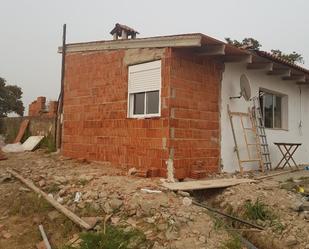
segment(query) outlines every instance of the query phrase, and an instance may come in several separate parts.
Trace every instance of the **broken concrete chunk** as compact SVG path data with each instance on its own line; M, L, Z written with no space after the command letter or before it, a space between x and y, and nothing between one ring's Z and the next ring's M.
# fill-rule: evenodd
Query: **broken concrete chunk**
M63 197L66 193L66 189L64 188L62 189L58 192L58 196L61 197Z
M40 187L44 187L46 185L46 181L43 179L39 181L38 184Z
M156 194L161 193L163 192L159 190L155 190L147 189L143 188L142 190L141 188L141 192L145 193Z
M65 177L61 176L55 176L53 177L55 181L56 182L57 182L61 184L63 184L67 183L67 179Z
M106 214L109 214L113 212L113 210L108 202L106 202L105 204L104 202L103 209Z
M12 237L12 235L10 233L6 231L2 231L2 236L4 239L8 239Z
M184 197L182 201L183 203L183 205L188 206L190 206L192 203L192 199L188 198L189 197Z
M117 198L113 198L110 202L110 206L113 210L117 210L123 205L123 201Z
M179 191L181 190L177 191L177 193L181 196L186 197L190 197L190 193L183 191Z
M48 217L50 221L54 221L56 219L60 216L60 213L58 211L54 210L48 213Z
M290 235L287 237L286 244L288 246L292 246L298 244L298 242L295 236Z
M24 192L30 192L31 190L27 188L23 187L21 187L20 186L19 191Z
M6 182L10 181L11 179L12 181L12 176L9 174L4 174L6 175L2 175L0 178L0 184Z
M98 217L81 217L82 221L83 220L91 226L89 227L93 227L92 228L96 226L96 225L101 219Z
M130 176L131 175L135 175L137 172L136 168L130 168L128 171L128 175Z
M81 192L76 192L74 199L75 200L73 201L78 203L80 201L82 194Z

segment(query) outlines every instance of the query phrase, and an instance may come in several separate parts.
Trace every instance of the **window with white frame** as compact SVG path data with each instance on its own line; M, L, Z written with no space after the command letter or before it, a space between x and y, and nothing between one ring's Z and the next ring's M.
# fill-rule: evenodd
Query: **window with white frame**
M138 118L153 117L160 116L161 75L161 60L157 60L159 61L155 61L129 66L128 85L128 117L134 117Z
M280 94L265 90L260 90L259 95L260 93L260 103L263 116L264 120L264 124L266 128L285 129L287 128L287 96L282 94Z

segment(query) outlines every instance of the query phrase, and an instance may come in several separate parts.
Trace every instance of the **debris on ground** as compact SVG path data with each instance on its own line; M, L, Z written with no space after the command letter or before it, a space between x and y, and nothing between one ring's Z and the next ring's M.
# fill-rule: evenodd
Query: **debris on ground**
M172 249L193 248L201 249L208 248L229 248L225 245L241 245L242 241L234 235L235 230L259 248L290 248L301 249L305 248L309 242L308 214L305 210L306 204L305 195L308 188L305 179L292 184L302 184L305 193L300 193L293 188L289 189L284 188L285 180L281 182L272 177L258 181L252 181L223 189L216 189L195 191L189 190L168 190L158 178L147 179L138 177L133 174L128 175L128 171L115 168L108 164L69 160L57 154L48 154L41 150L8 155L9 160L0 162L0 176L4 175L7 168L15 169L26 179L30 180L38 187L56 201L61 200L61 205L77 215L85 222L93 227L92 231L84 232L65 216L43 202L44 198L36 196L33 191L27 192L20 188L26 188L18 181L10 180L0 186L0 224L4 223L4 230L15 235L8 239L0 240L0 248L34 248L38 240L28 238L39 238L33 232L32 223L38 224L42 223L48 232L49 240L58 249L65 245L78 248L82 245L88 246L94 241L108 238L113 243L126 243L131 243L132 248L152 248L157 249L168 248ZM257 231L236 221L215 214L193 204L196 198L223 212L249 221L259 227L263 227L264 231ZM240 180L228 174L214 176L223 180L229 177L234 180ZM19 246L21 240L23 246ZM1 217L5 217L2 222Z

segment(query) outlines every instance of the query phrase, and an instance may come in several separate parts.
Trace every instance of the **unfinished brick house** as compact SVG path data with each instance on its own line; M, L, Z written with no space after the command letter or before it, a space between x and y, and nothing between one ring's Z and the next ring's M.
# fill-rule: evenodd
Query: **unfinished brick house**
M211 173L220 171L222 155L221 146L226 146L224 139L232 140L230 132L223 140L221 129L229 123L228 119L222 119L222 93L224 72L229 64L245 65L243 70L247 70L248 63L252 65L252 69L264 66L274 59L262 57L249 51L237 48L202 34L190 34L144 38L136 38L136 31L120 24L113 30L114 40L67 44L66 49L66 59L64 93L64 107L62 151L65 156L96 161L106 161L126 169L134 167L146 176L165 176L169 174L179 179L187 177L199 178ZM282 62L275 62L279 64L289 68L292 66ZM235 91L230 86L226 93ZM234 154L233 146L227 150ZM129 34L133 39L127 39ZM300 70L292 67L296 71Z

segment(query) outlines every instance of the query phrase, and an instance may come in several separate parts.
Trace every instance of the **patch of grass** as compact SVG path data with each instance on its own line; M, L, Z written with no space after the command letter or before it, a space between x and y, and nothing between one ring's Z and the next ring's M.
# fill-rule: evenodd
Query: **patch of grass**
M111 226L108 226L105 234L101 233L103 232L98 233L90 232L82 233L80 236L82 241L78 249L135 249L144 248L148 243L144 234L138 230L135 229L130 231L125 231L119 228ZM74 248L69 246L65 246L60 249L72 249Z
M90 181L86 179L79 179L78 182L79 185L84 186Z
M61 232L63 238L64 237L68 237L72 232L76 230L76 225L70 220L66 217L65 216L61 225L62 229L63 228Z
M239 237L237 236L233 236L232 238L225 242L224 241L220 248L221 249L242 249L243 247L242 248L242 243Z
M225 223L223 219L215 216L216 215L213 215L214 223L214 228L216 231L225 227Z
M52 210L53 208L45 199L41 198L40 198L34 193L22 193L17 197L12 199L12 203L10 203L10 209L9 214L12 215L17 215L17 214L26 216L27 215L32 215L41 212L46 212Z
M252 220L263 220L261 221L272 220L276 218L276 217L272 211L270 210L268 206L258 199L254 202L256 203L252 203L251 201L246 201L246 203L244 205L244 216L249 219Z
M271 223L272 229L272 231L278 234L282 234L283 230L284 232L285 226L279 221L275 220Z
M22 143L26 141L31 135L29 128L28 126L27 129L25 131L23 136L21 140Z
M56 146L54 139L51 134L48 134L48 136L45 136L42 141L40 147L43 148L47 148L47 150L49 153L57 151Z

